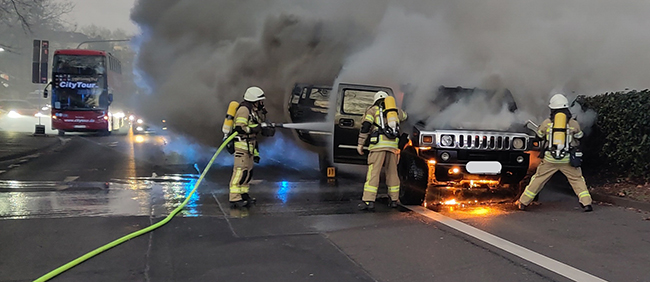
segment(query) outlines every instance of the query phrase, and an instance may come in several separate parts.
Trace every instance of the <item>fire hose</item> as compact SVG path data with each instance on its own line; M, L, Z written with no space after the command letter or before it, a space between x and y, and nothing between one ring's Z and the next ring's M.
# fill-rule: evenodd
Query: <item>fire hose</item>
M204 169L197 181L193 189L182 203L176 208L166 217L162 220L150 226L124 236L98 248L76 259L65 264L34 280L36 282L47 281L56 276L95 256L105 251L123 243L129 240L152 231L166 224L179 212L183 209L193 195L219 154L227 144L229 142L238 134L235 132L227 138L223 142Z

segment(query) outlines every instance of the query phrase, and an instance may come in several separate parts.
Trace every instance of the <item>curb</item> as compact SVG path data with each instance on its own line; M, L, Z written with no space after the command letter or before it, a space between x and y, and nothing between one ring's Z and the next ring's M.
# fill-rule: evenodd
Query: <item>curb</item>
M57 142L52 142L52 143L45 146L39 148L21 152L4 156L0 156L0 162L3 162L18 159L44 151L56 146L59 145L63 144L61 140L62 139L57 138Z
M641 202L625 198L609 195L597 193L590 192L592 196L592 199L596 201L609 203L617 206L633 208L650 212L650 203Z

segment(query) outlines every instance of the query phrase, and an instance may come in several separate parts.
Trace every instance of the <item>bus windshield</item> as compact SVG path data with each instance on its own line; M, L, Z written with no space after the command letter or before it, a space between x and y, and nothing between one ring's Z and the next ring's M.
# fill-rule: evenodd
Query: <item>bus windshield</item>
M105 62L105 56L93 56L71 55L54 55L54 61L53 72L61 74L82 75L104 75L106 71Z
M108 98L105 89L105 79L96 77L82 76L59 75L55 75L54 80L54 85L52 93L53 109L83 110L107 109L109 104Z

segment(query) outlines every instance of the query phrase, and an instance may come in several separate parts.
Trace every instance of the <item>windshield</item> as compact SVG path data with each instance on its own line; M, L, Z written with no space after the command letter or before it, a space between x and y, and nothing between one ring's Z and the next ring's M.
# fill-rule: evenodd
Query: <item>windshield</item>
M105 65L105 58L102 56L92 56L70 55L54 55L54 61L53 72L63 74L92 75L104 75L106 70Z
M489 112L499 112L505 105L511 113L516 110L516 105L512 96L508 90L501 90L501 91L477 89L461 88L440 88L437 96L431 103L440 110L445 110L452 105L457 103L466 104L464 105L478 103Z
M108 106L108 96L105 90L105 79L96 77L84 76L55 75L52 95L52 103L54 109L83 110L106 109Z

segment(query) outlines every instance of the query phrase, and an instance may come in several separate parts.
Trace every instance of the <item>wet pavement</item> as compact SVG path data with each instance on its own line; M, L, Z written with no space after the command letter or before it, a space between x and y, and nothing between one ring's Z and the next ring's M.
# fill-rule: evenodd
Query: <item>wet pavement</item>
M58 137L50 135L48 136L35 136L31 133L25 132L14 132L0 131L0 162L21 158L36 154L53 147L62 143Z
M259 281L568 281L565 277L411 211L406 206L390 210L385 199L380 199L375 213L357 211L356 206L363 186L363 173L341 177L334 183L319 179L317 170L273 159L256 168L251 194L258 198L258 203L249 209L231 209L228 203L228 181L232 170L223 158L210 172L182 212L169 223L161 228L120 245L56 277L53 281L216 281L240 279ZM146 140L135 141L137 136L123 135L100 137L79 135L65 137L65 145L42 153L0 174L0 281L30 281L63 264L115 239L159 221L184 200L198 179L198 171L205 163L192 164L181 156L166 149L168 136L147 136ZM540 205L532 206L528 212L521 212L506 204L478 205L427 205L441 214L486 231L607 280L646 281L650 258L650 226L642 219L647 215L617 207L597 206L594 213L581 213L571 192L556 184L540 193Z

